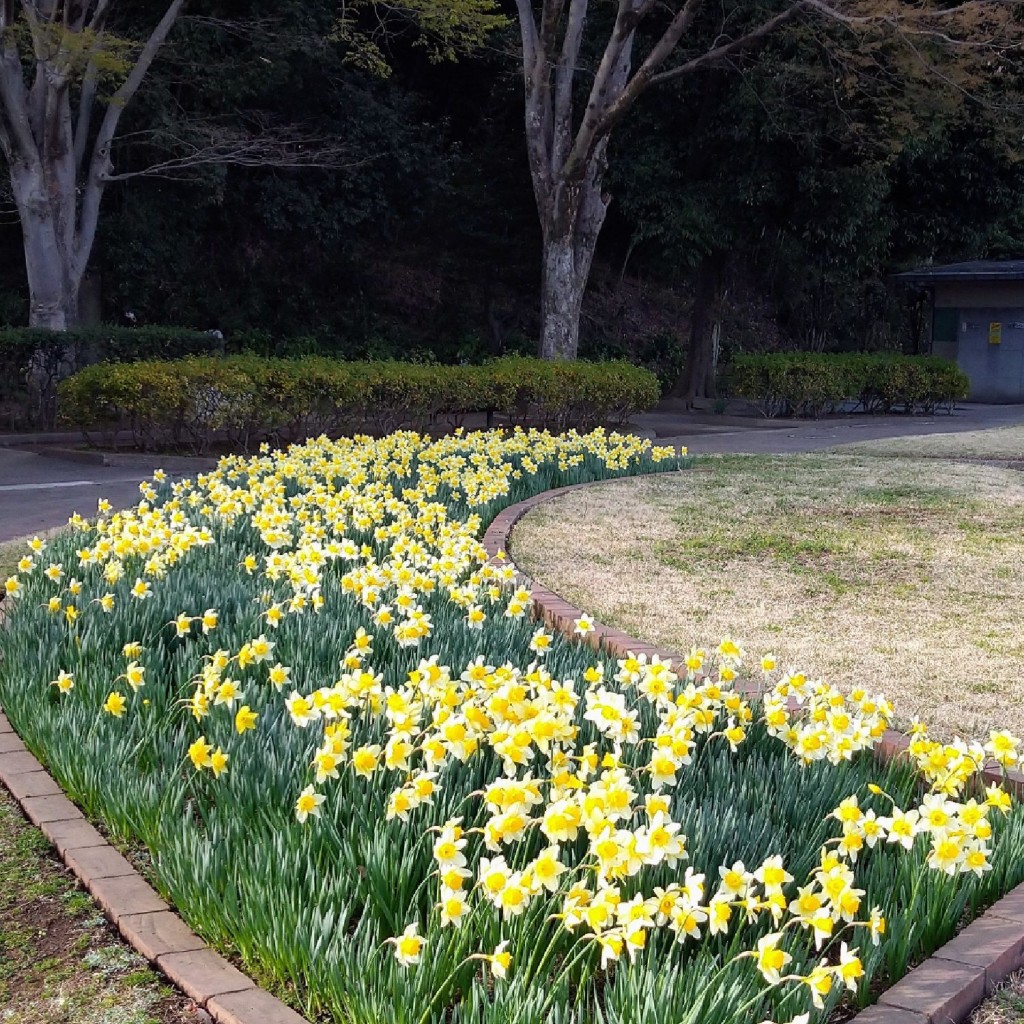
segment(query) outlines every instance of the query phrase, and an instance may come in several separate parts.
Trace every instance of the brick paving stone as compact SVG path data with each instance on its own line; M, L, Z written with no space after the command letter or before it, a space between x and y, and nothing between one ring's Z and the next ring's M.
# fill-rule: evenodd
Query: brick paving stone
M26 815L33 824L39 826L46 822L79 819L84 818L80 810L66 797L62 795L46 795L29 797L21 801L22 808Z
M1024 883L1012 890L989 909L988 914L1024 925Z
M897 756L908 749L910 742L909 738L892 730L886 730L879 742L875 747L876 755L884 760L888 760Z
M7 732L0 732L0 754L19 752L25 750L24 744L18 735L11 730Z
M0 754L0 779L6 783L14 775L43 770L43 767L37 759L25 749L3 754Z
M245 991L217 996L208 1001L206 1008L217 1024L307 1024L306 1019L264 990L252 989Z
M107 846L107 840L90 824L83 818L69 820L63 820L41 823L41 830L62 855L68 850L79 850L91 847Z
M14 730L6 715L0 712L0 734L14 733Z
M86 886L103 910L114 923L118 923L123 916L155 912L169 909L166 904L141 876L134 874L129 876L91 879L86 880Z
M913 1012L892 1007L881 1006L877 1004L866 1009L855 1016L849 1024L929 1024L927 1017Z
M880 996L879 1005L901 1008L923 1015L933 1024L945 1024L962 1021L984 997L986 989L984 969L931 958L911 972Z
M152 961L165 954L202 950L206 944L175 914L168 910L150 913L123 915L118 922L119 931L127 941L148 959Z
M65 861L70 870L86 883L94 879L114 879L136 874L135 868L116 850L108 844L100 847L90 847L78 849L68 849L65 854Z
M169 979L200 1005L205 1005L212 997L256 988L255 983L218 954L209 948L192 951L169 953L158 957L156 963Z
M1021 966L1024 950L1024 931L1020 923L989 915L983 915L969 925L934 954L938 958L984 968L986 972L986 990L990 994L1002 979Z
M12 776L6 780L6 784L11 794L16 800L21 801L29 797L54 796L62 795L62 791L47 772L41 770Z

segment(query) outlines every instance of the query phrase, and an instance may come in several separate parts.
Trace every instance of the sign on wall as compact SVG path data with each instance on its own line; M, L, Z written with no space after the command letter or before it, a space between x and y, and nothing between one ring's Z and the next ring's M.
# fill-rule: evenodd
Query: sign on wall
M988 343L991 345L997 345L1001 344L1002 338L1002 322L990 322L988 333Z

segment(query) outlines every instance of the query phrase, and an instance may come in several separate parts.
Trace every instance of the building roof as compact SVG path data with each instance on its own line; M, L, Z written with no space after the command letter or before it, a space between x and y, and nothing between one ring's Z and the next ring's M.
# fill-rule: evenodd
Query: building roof
M977 260L936 266L926 266L894 275L895 279L910 284L931 284L949 281L1011 281L1024 280L1024 260Z

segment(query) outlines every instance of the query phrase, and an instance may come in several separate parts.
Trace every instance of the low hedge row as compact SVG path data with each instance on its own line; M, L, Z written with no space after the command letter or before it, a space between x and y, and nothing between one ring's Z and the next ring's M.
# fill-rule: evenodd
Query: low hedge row
M623 361L555 363L524 357L508 357L477 366L444 366L389 362L344 362L321 357L290 359L237 356L93 365L62 381L57 389L60 420L87 434L130 428L136 446L148 448L171 444L205 452L217 436L246 451L263 439L286 441L314 435L368 430L384 434L404 426L422 428L439 419L460 427L469 413L499 413L513 424L532 423L561 430L571 427L589 428L602 423L621 424L634 413L653 406L660 396L657 376Z
M823 354L819 353L781 353L737 356L730 365L726 380L731 393L758 403L763 413L770 417L782 415L815 416L834 411L842 404L853 403L868 412L888 412L901 407L906 413L931 412L940 407L951 407L954 402L967 396L970 380L956 364L933 356L906 356L884 353Z
M142 327L96 326L61 332L30 328L0 328L0 407L12 426L52 426L57 382L85 366L102 361L124 362L136 360L177 358L190 355L204 355L221 351L225 342L211 334L177 327L153 326Z

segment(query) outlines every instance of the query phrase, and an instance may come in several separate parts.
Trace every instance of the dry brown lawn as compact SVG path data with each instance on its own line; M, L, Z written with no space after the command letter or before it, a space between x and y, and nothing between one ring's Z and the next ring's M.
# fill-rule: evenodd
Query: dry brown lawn
M865 442L840 447L834 450L841 453L859 453L875 455L887 455L907 458L922 457L989 459L1013 461L1024 461L1024 426L1012 426L1000 428L953 433L918 435Z
M974 1011L969 1019L968 1024L1024 1024L1024 972L1018 971L1005 980L991 997L984 1002Z
M17 573L17 563L25 555L29 553L27 542L31 539L31 535L0 542L0 590L4 580L9 576ZM57 535L64 527L39 532L40 537L47 539Z
M680 650L714 644L726 633L742 641L751 658L772 650L783 663L845 687L865 686L892 696L902 723L919 716L939 733L981 734L996 724L1024 734L1024 472L984 464L839 454L774 457L730 456L706 459L682 473L610 482L577 491L532 512L514 530L510 552L522 569L574 603L639 638Z

